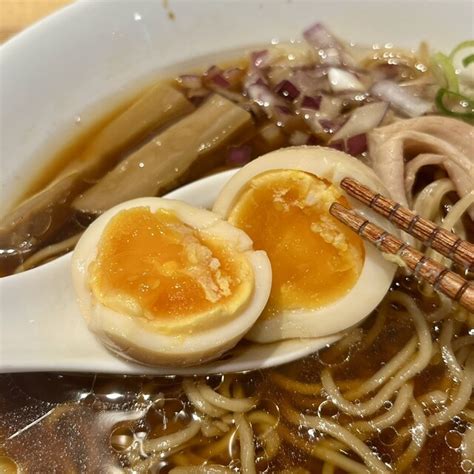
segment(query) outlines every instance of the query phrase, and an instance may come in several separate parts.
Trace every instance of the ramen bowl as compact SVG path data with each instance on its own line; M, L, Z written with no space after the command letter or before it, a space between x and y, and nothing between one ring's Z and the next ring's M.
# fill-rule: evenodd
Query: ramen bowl
M383 318L373 318L334 347L271 371L260 359L260 371L221 377L218 363L198 378L182 378L165 371L166 377L153 377L153 370L125 370L119 375L46 373L1 374L0 398L9 414L0 425L1 440L6 440L0 451L0 466L15 470L15 462L26 472L80 471L106 470L132 465L143 472L152 467L170 471L181 463L206 462L207 468L251 472L256 463L258 470L301 468L316 472L336 466L347 471L368 469L381 471L389 466L408 468L410 452L404 457L412 433L421 435L411 444L419 472L430 470L431 449L415 450L428 440L427 416L419 406L442 410L451 398L465 396L463 408L469 404L470 353L464 349L463 374L451 366L459 382L453 381L449 393L437 386L414 402L412 382L396 386L397 366L385 363L398 354L397 363L418 367L422 356L427 365L434 346L426 321L404 295L396 297L379 311L390 323L387 337L378 339ZM300 38L300 31L314 21L325 22L338 36L354 44L394 45L415 49L422 40L428 41L432 51L447 51L472 34L472 4L464 1L427 2L417 1L225 1L116 1L79 1L26 30L0 47L1 88L0 107L1 210L3 214L25 195L43 187L65 148L81 136L86 141L107 117L159 78L168 78L239 57L267 45ZM473 467L467 449L472 445L472 427L458 415L447 420L435 437L443 447L436 460L449 467L453 455L466 472ZM341 370L335 383L332 374L359 349L365 354L356 368ZM377 452L368 447L366 434L357 437L350 429L367 434L375 425L380 429ZM415 282L401 278L396 283L408 293L419 291ZM449 322L441 324L444 341L452 339L454 331ZM55 364L35 365L34 371L55 371ZM348 457L338 448L354 447L357 456ZM247 371L250 367L245 359L234 370ZM396 425L404 415L416 424ZM299 354L306 357L311 351L306 346ZM277 363L289 362L283 352ZM25 350L21 356L28 361L30 354ZM28 300L18 305L28 310ZM399 467L397 457L408 464ZM403 410L399 418L392 409Z

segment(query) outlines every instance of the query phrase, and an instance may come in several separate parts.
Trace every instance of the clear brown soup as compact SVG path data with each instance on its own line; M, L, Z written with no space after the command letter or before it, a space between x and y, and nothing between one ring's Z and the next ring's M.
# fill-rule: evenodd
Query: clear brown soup
M473 465L463 457L461 445L472 421L473 398L444 423L429 430L412 458L398 464L412 441L413 416L407 406L399 419L381 429L369 430L351 428L351 424L384 416L395 406L400 387L370 416L351 416L337 408L321 384L321 371L328 370L343 394L360 386L400 352L416 332L412 319L402 305L390 301L381 305L364 323L335 345L303 359L277 368L246 373L211 376L200 380L222 395L235 399L253 397L256 406L246 414L252 428L257 472L276 473L347 472L331 460L335 454L363 466L360 458L346 444L339 445L332 437L293 421L292 413L323 417L349 430L366 444L388 468L420 473L447 472L469 472ZM0 375L0 472L15 472L17 465L21 472L42 473L105 472L113 466L125 469L137 469L148 458L139 450L142 439L153 439L184 430L192 420L204 417L188 399L180 377L138 377L39 373ZM330 142L335 132L330 125L316 132L300 114L286 111L270 117L248 97L245 83L252 67L247 59L217 71L211 69L204 73L168 81L196 107L200 107L210 94L221 94L249 113L252 125L236 134L234 139L219 146L202 160L197 160L160 193L214 172L239 165L271 150L295 144L304 144L340 147L340 143ZM153 127L123 147L93 177L80 181L62 206L53 210L51 217L61 223L43 239L32 239L28 248L0 261L0 275L10 275L34 254L81 232L94 218L96 214L79 211L70 204L74 197L83 193L118 163L152 138L158 132ZM242 456L237 424L229 410L221 423L228 427L208 436L200 433L154 462L149 472L167 473L175 466L211 464L239 469ZM437 391L455 399L459 383L452 378L438 352L422 371L407 381L413 389L413 396L427 418L440 408L421 401L425 394ZM30 195L53 181L67 163L74 162L103 128L125 109L121 108L77 141L65 147L53 166L39 178ZM401 60L395 68L382 58L366 64L359 72L365 80L386 76L398 82L420 79L422 72ZM408 295L426 315L432 314L440 305L439 297L426 291L419 282L400 273L393 284L392 292ZM446 322L452 319L452 341L471 335L473 331L454 307L449 320L426 324L433 341L438 340ZM336 94L341 117L347 117L353 110L375 100L370 94ZM433 169L426 169L416 182L419 189L434 179ZM352 402L366 402L378 392L378 388ZM447 208L459 198L452 192L442 204ZM298 105L298 98L288 100L287 109L294 112ZM38 263L70 250L73 242ZM354 155L365 161L368 152L363 147ZM11 246L10 236L3 235L2 247ZM390 110L386 123L397 118L396 112ZM323 84L319 95L332 96ZM200 86L190 88L193 78ZM41 224L40 214L32 228ZM222 88L222 76L229 84ZM471 222L466 221L469 236Z

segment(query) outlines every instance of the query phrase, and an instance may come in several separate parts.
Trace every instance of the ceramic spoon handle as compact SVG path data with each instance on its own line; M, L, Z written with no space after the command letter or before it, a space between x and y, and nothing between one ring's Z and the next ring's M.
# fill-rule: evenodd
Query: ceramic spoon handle
M0 372L48 370L56 370L60 367L67 367L72 371L92 359L98 360L109 355L88 330L77 306L70 273L71 253L30 271L0 279Z

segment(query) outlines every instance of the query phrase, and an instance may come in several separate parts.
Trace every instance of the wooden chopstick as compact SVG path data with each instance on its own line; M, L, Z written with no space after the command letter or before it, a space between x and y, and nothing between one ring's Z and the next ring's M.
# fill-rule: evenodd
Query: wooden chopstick
M359 201L365 204L379 214L385 217L398 227L419 240L425 245L430 247L471 271L474 269L474 245L462 239L452 232L442 228L430 221L421 217L411 210L380 194L377 194L364 185L354 179L346 177L341 181L340 186L350 195Z
M474 311L474 285L460 276L417 250L368 220L353 210L348 209L338 203L333 203L330 208L330 212L333 216L356 232L362 237L375 245L384 252L400 257L410 270L433 286L437 290L454 300L470 311Z

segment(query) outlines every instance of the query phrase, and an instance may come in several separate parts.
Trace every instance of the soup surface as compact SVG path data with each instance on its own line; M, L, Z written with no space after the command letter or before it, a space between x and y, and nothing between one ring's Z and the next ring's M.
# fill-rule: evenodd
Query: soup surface
M188 473L211 472L322 473L343 472L471 472L474 468L474 402L471 396L474 378L474 317L401 270L383 302L361 326L351 329L338 343L304 359L274 369L201 378L44 374L0 374L0 472L131 472ZM472 180L474 153L473 111L462 69L449 76L455 56L432 54L424 43L416 52L390 47L351 48L318 23L306 31L302 43L278 44L253 53L229 66L205 65L203 71L187 71L179 77L155 84L131 104L121 105L111 117L61 154L61 168L41 180L45 185L3 218L0 230L0 274L5 275L35 267L72 249L86 226L111 205L142 195L158 195L209 173L241 165L266 152L290 145L321 145L344 150L373 167L395 199L472 240ZM324 255L298 255L298 241L308 230L299 210L287 215L282 235L294 244L275 277L302 280L308 271L314 276L297 291L288 286L283 294L273 295L270 304L290 308L300 300L324 305L354 285L364 255L360 242L348 233L343 247L317 242ZM282 224L278 211L265 205L258 209L258 221L269 220L263 233L245 208L253 196L246 195L230 219L275 252L286 253L272 237ZM147 229L176 223L172 215L155 216L138 211L138 215L121 216L143 222L140 247L177 250L170 230L157 243ZM268 196L277 189L283 172L317 187L328 183L295 171L280 171L256 184L252 192ZM104 292L111 285L136 296L138 289L111 269L97 278L97 291ZM210 303L196 289L195 300L182 302L184 313ZM164 290L158 306L168 317L175 312ZM102 250L115 255L123 241L109 241ZM133 255L125 262L136 271L137 261ZM154 315L158 309L154 301L147 306ZM243 270L229 266L228 275ZM294 266L295 258L307 266Z

